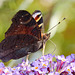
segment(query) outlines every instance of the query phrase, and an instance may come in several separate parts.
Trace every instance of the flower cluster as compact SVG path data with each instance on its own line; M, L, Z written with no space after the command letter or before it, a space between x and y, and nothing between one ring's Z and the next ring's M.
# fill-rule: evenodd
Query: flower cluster
M26 63L23 59L22 63L18 64L17 66L12 68L10 67L5 67L3 63L1 61L0 66L0 75L75 75L75 54L72 54L68 56L65 58L64 55L58 56L53 55L50 54L43 56L40 58L31 63L30 62L27 66ZM54 61L52 60L55 59Z

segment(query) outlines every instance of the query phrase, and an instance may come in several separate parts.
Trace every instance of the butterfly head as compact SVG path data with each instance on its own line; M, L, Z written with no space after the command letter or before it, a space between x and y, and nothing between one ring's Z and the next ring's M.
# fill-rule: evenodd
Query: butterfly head
M44 44L49 38L51 33L47 33L42 35L43 40Z

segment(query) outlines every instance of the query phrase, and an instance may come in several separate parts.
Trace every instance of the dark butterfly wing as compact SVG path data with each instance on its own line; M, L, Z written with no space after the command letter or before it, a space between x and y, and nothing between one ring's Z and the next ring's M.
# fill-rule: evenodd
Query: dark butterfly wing
M41 23L40 24L43 22L42 21L38 22L39 21L35 21L33 17L26 11L22 10L18 11L20 12L16 12L18 13L13 17L11 26L10 27L6 33L5 34L5 38L0 44L0 59L2 59L2 61L7 61L11 59L17 59L22 57L26 55L30 52L34 52L42 48L43 44L41 38L41 27L43 26L37 24Z
M41 30L43 23L43 19L42 14L40 10L35 10L32 15L32 16L35 20L40 28Z
M23 34L27 34L32 35L39 39L40 39L41 35L41 31L39 27L38 26L38 25L35 20L30 13L24 10L19 10L21 11L18 11L16 15L12 18L12 23L10 27L6 33L5 32L5 37L16 35ZM37 33L37 34L36 35L36 33Z
M12 36L6 37L7 38L3 40L0 44L0 59L3 59L1 60L5 62L11 59L17 59L27 55L29 52L34 52L42 48L42 40L38 41L39 40L34 37L30 35L16 35Z

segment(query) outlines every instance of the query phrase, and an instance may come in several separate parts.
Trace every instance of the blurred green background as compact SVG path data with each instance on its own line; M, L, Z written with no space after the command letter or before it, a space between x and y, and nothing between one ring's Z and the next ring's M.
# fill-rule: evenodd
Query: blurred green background
M0 0L0 43L5 37L5 33L8 29L10 26L12 22L11 21L12 17L16 14L17 11L22 10L26 10L28 11L32 14L35 10L40 10L42 13L44 21L44 27L45 33L47 33L49 29L55 25L65 17L67 19L64 21L59 25L49 32L51 32L51 34L50 38L47 42L46 45L45 54L49 54L49 53L57 55L62 55L62 54L66 56L72 54L72 53L75 54L75 0ZM30 55L29 60L32 61L38 58L39 56L40 58L42 54L42 50L39 51L31 54ZM15 64L13 63L18 61L10 61L10 64L7 65L10 65ZM53 41L53 42L52 44L49 40ZM55 46L56 44L56 49L54 52ZM17 60L20 61L22 60Z

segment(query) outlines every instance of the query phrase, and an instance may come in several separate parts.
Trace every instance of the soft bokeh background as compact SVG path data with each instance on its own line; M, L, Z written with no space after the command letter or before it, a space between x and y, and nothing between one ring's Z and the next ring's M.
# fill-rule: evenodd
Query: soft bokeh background
M47 33L49 29L55 25L65 17L67 19L64 21L59 25L52 30L49 32L51 32L51 36L50 39L47 41L46 45L45 54L49 54L49 53L57 55L62 55L62 54L66 56L71 54L74 53L75 55L75 0L0 0L0 43L5 37L5 32L7 31L11 24L12 23L11 20L14 15L19 10L26 10L30 12L31 14L36 10L40 10L42 12L44 21L44 27L45 33ZM41 57L42 53L42 50L39 51L31 54L30 53L29 61L33 61L39 57ZM8 63L4 63L9 66L15 65L15 62L18 63L16 62L21 62L21 60L17 60L19 61L10 61ZM55 46L56 44L56 49L54 52ZM52 43L49 41L50 40L54 42Z

